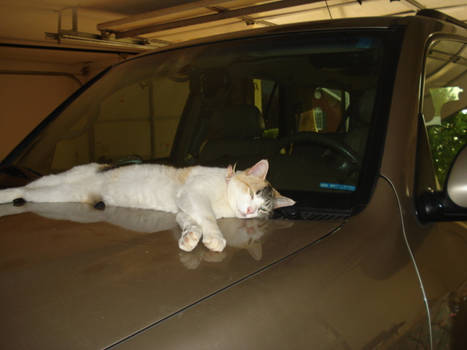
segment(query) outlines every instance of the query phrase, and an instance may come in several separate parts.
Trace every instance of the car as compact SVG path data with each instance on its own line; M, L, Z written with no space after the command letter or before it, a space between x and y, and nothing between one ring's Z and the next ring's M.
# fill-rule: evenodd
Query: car
M42 175L64 171L76 165L94 162L110 164L157 163L180 167L193 165L224 166L236 163L241 170L264 158L270 162L269 181L283 194L297 201L294 206L276 209L272 219L219 219L219 225L228 243L224 252L213 252L200 245L191 252L181 251L176 243L180 235L173 213L107 206L104 211L79 203L0 204L0 348L5 349L467 349L467 306L467 80L467 25L433 10L423 10L414 16L331 20L270 27L186 42L133 57L106 69L64 102L1 162L1 188L23 185Z

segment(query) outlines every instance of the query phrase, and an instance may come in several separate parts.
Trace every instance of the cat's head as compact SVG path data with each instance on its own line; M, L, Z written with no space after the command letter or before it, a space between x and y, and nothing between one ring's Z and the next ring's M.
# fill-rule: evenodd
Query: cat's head
M296 204L292 199L282 196L278 191L273 188L266 178L269 167L268 161L263 159L251 167L243 171L235 171L234 167L230 166L227 169L227 174L226 179L228 183L228 189L227 193L229 202L237 217L242 218L265 217L269 217L275 208L290 206Z

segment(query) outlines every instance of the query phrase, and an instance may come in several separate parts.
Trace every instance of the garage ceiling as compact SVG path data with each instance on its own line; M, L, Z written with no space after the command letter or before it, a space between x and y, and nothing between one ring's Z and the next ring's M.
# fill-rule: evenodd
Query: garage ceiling
M61 45L126 46L140 49L164 46L187 40L218 34L281 24L336 18L391 15L402 16L414 14L421 9L427 8L436 9L462 21L467 21L467 0L288 0L131 0L0 0L0 42L17 40L40 42L53 42Z

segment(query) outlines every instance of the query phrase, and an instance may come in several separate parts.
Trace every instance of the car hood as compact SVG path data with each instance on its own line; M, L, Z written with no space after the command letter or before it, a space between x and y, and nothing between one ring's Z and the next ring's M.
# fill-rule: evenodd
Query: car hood
M0 205L0 297L2 320L0 347L14 349L87 349L104 348L163 320L265 269L338 229L343 221L306 221L221 219L219 225L229 243L223 253L212 253L200 244L194 251L189 253L180 251L177 242L180 232L176 224L174 215L157 211L107 207L103 212L81 204L40 204L28 203L24 206Z

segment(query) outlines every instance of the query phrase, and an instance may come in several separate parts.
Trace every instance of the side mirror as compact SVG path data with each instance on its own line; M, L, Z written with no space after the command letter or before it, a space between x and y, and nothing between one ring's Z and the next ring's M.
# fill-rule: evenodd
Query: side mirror
M419 216L422 221L460 221L467 220L467 145L459 153L453 163L448 175L446 189L442 191L428 192L424 192L417 200L417 208Z
M464 208L467 208L467 147L464 147L459 153L456 158L450 171L447 182L447 193L450 199L457 205Z

